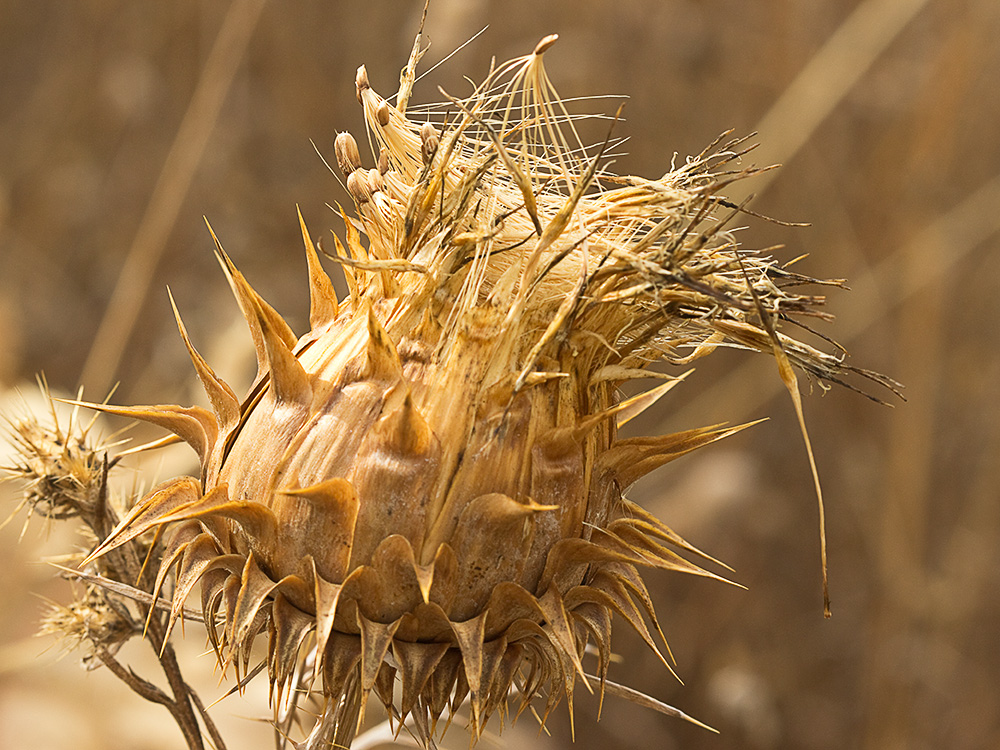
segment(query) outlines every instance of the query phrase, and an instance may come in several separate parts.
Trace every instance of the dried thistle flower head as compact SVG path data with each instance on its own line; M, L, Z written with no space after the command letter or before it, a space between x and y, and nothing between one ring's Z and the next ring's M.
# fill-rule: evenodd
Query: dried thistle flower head
M671 460L741 429L713 427L654 437L619 439L618 428L673 389L682 378L655 375L648 366L662 360L681 366L724 345L775 353L817 377L838 381L846 370L839 359L773 330L772 320L811 312L823 299L793 291L808 280L737 244L723 227L738 212L719 192L753 170L733 171L744 141L720 142L657 179L615 176L601 168L608 142L588 148L546 75L542 55L556 39L547 36L532 53L499 66L470 96L413 116L405 110L413 68L394 106L374 91L362 66L356 84L375 152L367 169L352 135L337 135L334 152L357 210L333 245L351 294L339 301L303 222L311 296L310 330L300 338L251 287L216 241L219 258L253 337L259 365L257 381L241 401L202 358L177 323L212 407L97 407L163 426L191 445L201 458L201 475L168 480L144 497L94 555L99 556L150 531L173 530L159 564L158 591L173 573L173 620L199 582L203 614L219 657L245 673L257 635L268 636L267 668L279 708L309 688L325 696L324 712L301 747L349 745L371 692L428 743L441 716L469 700L474 739L494 712L507 713L512 685L520 696L518 713L537 697L545 698L543 717L564 698L571 703L576 683L604 691L613 614L621 616L665 663L651 631L660 631L640 569L657 568L717 577L678 553L702 554L622 494L638 478ZM635 398L620 400L620 384L654 376L665 381ZM586 644L596 647L595 677L582 665Z

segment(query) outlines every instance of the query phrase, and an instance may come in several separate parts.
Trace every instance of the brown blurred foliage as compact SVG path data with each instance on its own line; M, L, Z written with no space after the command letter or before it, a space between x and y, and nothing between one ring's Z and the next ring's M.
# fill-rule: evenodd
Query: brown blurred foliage
M432 0L424 70L488 24L485 34L416 86L415 101L438 100L437 84L459 94L498 60L529 52L540 37L557 31L561 39L545 59L561 95L627 94L627 155L617 158L617 172L659 176L676 157L698 152L722 130L760 131L754 163L786 162L756 185L756 211L813 226L793 229L750 219L742 240L753 248L776 244L809 275L849 278L854 291L830 293L836 323L818 325L848 348L852 363L889 373L906 384L908 402L890 410L841 389L805 401L826 495L834 617L821 618L816 510L804 448L772 362L729 351L704 362L643 430L679 429L771 415L772 421L659 472L631 493L694 543L731 564L748 591L666 574L650 581L685 687L678 684L622 632L611 676L679 707L721 730L720 737L609 697L596 723L597 702L577 692L577 748L980 748L1000 746L1000 515L998 307L1000 203L1000 3L990 0ZM170 286L195 342L224 378L245 388L253 358L201 217L205 215L248 280L302 332L307 324L306 278L294 208L298 203L314 234L340 227L326 204L347 196L309 144L330 159L336 130L364 131L354 92L354 70L364 62L376 90L394 92L420 16L417 0L313 0L151 3L129 0L9 2L0 2L0 384L14 387L44 370L53 387L72 392L83 378L92 399L120 380L116 403L189 402L199 396L163 290ZM34 531L19 548L11 527L0 537L4 610L0 618L0 746L179 748L180 734L154 708L144 712L164 726L103 718L134 707L108 674L78 675L74 660L31 659L45 644L27 640L39 615L29 590L61 596L44 567L26 564L39 552ZM113 318L97 333L124 267L136 316ZM562 718L540 748L569 744ZM124 358L90 356L97 339Z

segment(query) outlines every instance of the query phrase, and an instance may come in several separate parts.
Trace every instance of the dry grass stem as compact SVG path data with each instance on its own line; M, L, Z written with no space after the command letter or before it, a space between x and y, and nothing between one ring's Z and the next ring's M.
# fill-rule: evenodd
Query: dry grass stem
M182 120L139 225L79 380L90 390L104 392L111 386L155 276L157 267L201 159L266 0L236 0L230 7L201 74L200 80Z

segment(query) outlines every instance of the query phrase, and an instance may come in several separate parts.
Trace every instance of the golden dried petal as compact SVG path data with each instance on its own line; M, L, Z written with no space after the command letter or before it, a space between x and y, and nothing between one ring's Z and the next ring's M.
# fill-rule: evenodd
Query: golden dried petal
M210 225L207 225L215 244L216 255L232 290L250 331L253 340L258 363L258 376L266 372L267 354L259 321L260 317L267 318L271 328L289 349L293 347L297 338L279 314L253 290L242 274L238 271L225 251Z
M314 626L314 618L290 604L284 595L279 592L273 597L271 622L273 627L273 634L269 644L269 666L272 688L277 687L279 692L276 700L272 697L274 704L281 704L281 690L290 682L297 665L302 643Z
M197 480L187 477L179 477L160 484L133 506L129 513L82 564L86 565L107 552L131 541L157 525L160 519L169 516L175 511L201 499L201 489Z
M361 633L361 663L362 717L365 697L374 685L380 668L392 641L393 636L398 626L398 620L391 623L385 624L371 621L359 614L358 623Z
M622 488L627 488L641 477L667 463L685 454L704 446L732 435L759 422L754 422L729 428L724 428L717 426L701 428L660 436L638 437L620 440L599 458L598 471L605 469L612 472Z

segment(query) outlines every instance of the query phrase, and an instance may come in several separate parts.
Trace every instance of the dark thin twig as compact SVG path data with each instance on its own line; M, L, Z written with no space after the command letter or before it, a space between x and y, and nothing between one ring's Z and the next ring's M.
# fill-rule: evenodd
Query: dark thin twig
M153 596L149 593L142 590L97 574L91 574L55 563L50 561L49 564L67 575L96 586L126 598L148 606L153 602ZM202 612L189 608L183 608L182 613L184 618L196 622L204 622ZM155 600L155 605L158 610L169 612L172 605L169 599L159 598Z
M169 642L165 641L161 620L155 617L150 619L147 634L153 647L159 655L159 661L175 699L175 711L171 711L185 737L191 750L203 750L202 734L192 704L193 692L184 680L175 652Z
M185 683L189 695L197 708L208 733L217 750L226 750L226 745L214 722L211 718L203 702L193 688Z
M135 674L132 670L124 668L105 648L97 648L94 653L100 660L113 674L121 680L134 692L148 701L163 705L172 710L175 702L165 693L153 684Z

